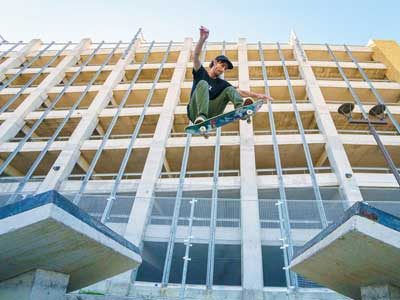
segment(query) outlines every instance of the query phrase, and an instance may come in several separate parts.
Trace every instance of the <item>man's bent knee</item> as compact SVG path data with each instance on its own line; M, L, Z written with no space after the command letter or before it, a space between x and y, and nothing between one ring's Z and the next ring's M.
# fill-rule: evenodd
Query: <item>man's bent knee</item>
M204 88L208 89L209 85L207 81L203 80L201 80L197 83L196 88Z

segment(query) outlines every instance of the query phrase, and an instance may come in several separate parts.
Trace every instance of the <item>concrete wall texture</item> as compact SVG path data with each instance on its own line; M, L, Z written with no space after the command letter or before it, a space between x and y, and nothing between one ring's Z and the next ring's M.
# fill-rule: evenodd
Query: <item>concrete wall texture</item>
M354 202L363 201L400 216L398 183L366 123L351 123L338 110L343 103L355 103L352 119L361 120L378 103L385 103L387 124L375 125L382 144L396 166L400 165L400 140L398 123L400 119L400 47L395 41L373 40L368 46L312 44L302 43L293 33L287 43L252 43L242 38L235 42L208 42L201 53L204 66L222 52L232 60L235 69L225 72L225 79L238 88L272 96L276 100L264 104L251 123L238 121L223 127L208 138L186 135L184 129L188 124L186 113L192 82L193 52L196 42L191 38L169 43L142 40L137 36L125 43L96 43L87 38L77 43L47 43L37 40L19 44L3 43L0 48L0 204L4 205L27 195L55 189L142 249L143 264L139 269L101 282L82 291L106 294L110 300L134 295L139 299L174 299L184 290L188 299L275 299L293 296L304 299L340 299L341 296L291 272L286 268L297 249L334 220ZM185 241L191 236L188 267L184 271ZM95 299L94 295L70 294L69 299ZM197 199L192 218L190 214L192 198ZM193 223L192 234L188 232L191 219ZM378 120L380 116L370 116L370 120ZM229 103L226 111L234 108Z

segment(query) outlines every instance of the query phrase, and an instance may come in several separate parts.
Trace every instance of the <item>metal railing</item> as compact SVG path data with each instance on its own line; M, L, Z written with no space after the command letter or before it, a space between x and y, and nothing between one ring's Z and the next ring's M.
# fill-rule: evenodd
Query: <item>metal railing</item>
M391 168L379 167L352 167L352 170L356 173L373 173L380 174L382 173L391 174ZM186 178L203 177L213 177L213 170L209 170L207 171L186 171ZM118 173L97 173L92 175L91 179L92 181L101 180L115 180ZM304 168L282 168L282 174L288 175L291 174L308 174L308 170L305 166ZM219 170L219 177L236 177L240 176L240 170ZM20 182L23 178L23 176L4 176L0 178L0 183ZM276 175L278 171L274 168L268 168L264 169L257 169L256 171L258 176L269 175ZM160 172L160 179L173 178L179 178L180 172L176 171L177 172ZM143 173L136 173L128 172L123 175L122 179L125 180L140 179L142 174ZM333 173L332 167L328 167L316 167L315 169L316 173ZM68 176L67 180L75 180L82 181L86 174L72 174ZM46 176L44 175L35 175L30 178L28 182L42 182ZM400 173L400 168L397 169Z

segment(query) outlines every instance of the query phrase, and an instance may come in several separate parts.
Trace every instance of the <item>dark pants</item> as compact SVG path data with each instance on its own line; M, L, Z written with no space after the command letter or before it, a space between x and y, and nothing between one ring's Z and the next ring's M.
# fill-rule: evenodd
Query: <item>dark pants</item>
M202 80L198 82L198 83L190 100L188 107L188 118L193 122L201 114L207 118L211 118L220 114L222 114L225 109L226 105L230 102L232 102L235 108L242 106L244 100L240 95L236 88L230 86L224 89L219 96L212 100L209 99L209 85L206 80Z

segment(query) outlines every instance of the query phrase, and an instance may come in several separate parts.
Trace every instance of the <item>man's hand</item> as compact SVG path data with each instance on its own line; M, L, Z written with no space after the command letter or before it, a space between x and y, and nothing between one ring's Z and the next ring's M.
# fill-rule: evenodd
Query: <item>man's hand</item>
M200 39L204 41L208 38L209 34L209 29L203 26L201 26L200 29Z
M274 100L273 98L264 94L257 94L256 98L258 99L271 100L271 101Z
M258 99L269 100L275 100L272 97L268 96L265 94L261 94L249 91L244 90L240 90L238 87L237 89L241 97L250 97Z

